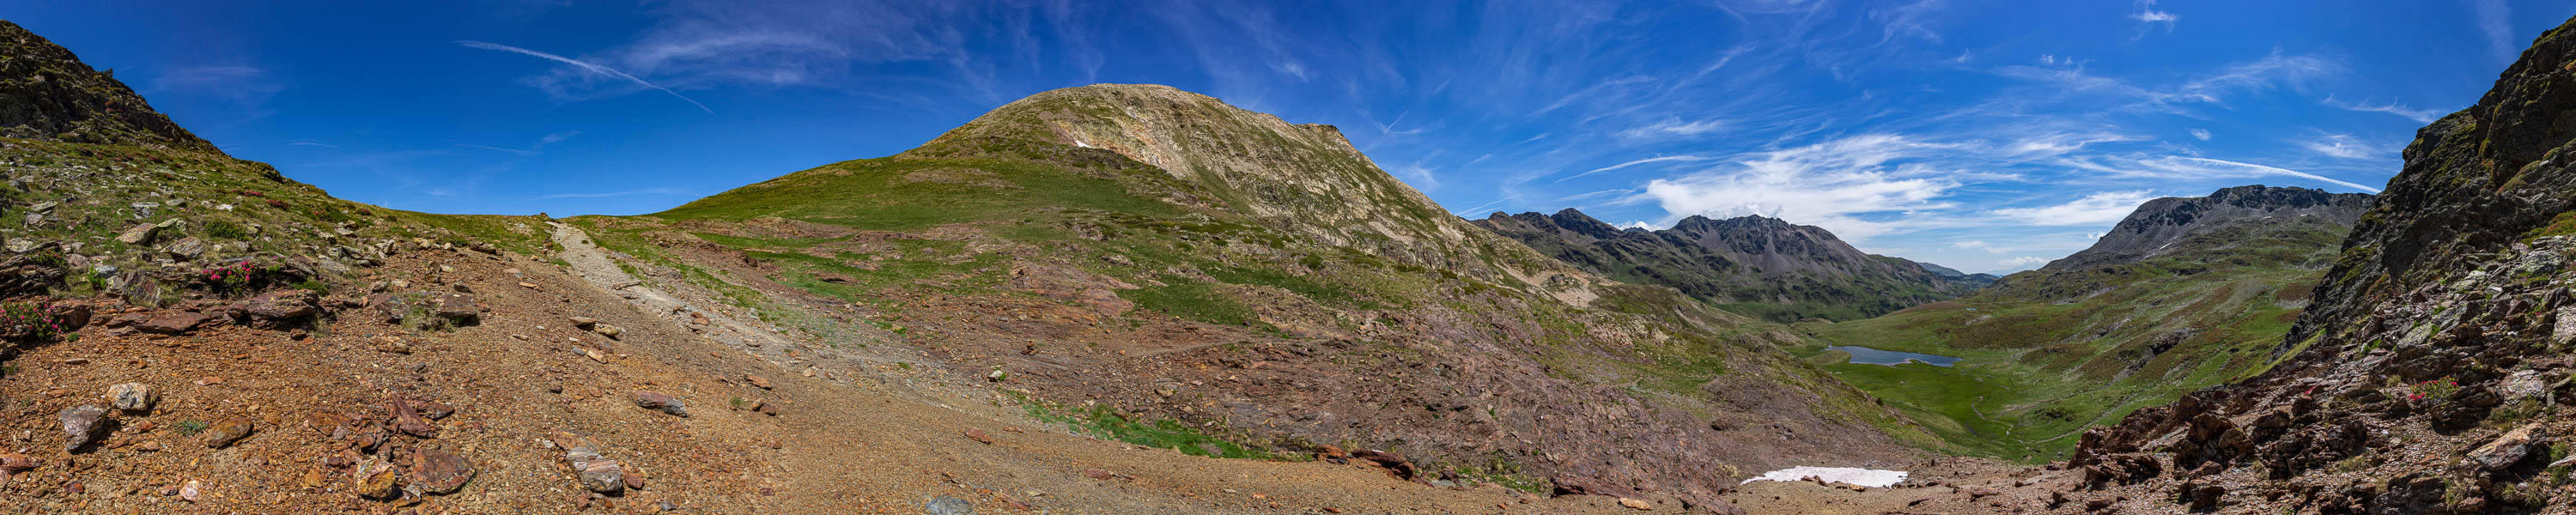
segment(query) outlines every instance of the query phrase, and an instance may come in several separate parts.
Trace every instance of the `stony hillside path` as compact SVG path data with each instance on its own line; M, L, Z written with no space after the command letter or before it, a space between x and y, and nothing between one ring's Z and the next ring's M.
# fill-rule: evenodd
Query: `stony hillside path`
M552 227L551 237L564 249L558 256L569 263L577 275L593 284L621 295L651 313L657 313L683 324L689 323L683 313L694 312L707 318L724 331L720 336L730 336L736 339L759 340L755 343L736 341L752 346L775 345L781 348L792 342L776 335L774 331L762 329L729 316L720 311L695 309L690 303L652 286L645 281L627 273L579 228L558 222L548 222Z
M775 496L750 505L765 513L939 513L928 506L942 496L968 501L980 513L1335 513L1463 514L1468 513L1650 513L1617 505L1616 498L1597 496L1538 498L1493 487L1474 489L1437 488L1395 479L1375 469L1316 462L1283 462L1207 458L1076 435L1032 420L993 391L972 392L951 388L906 388L915 381L867 381L868 367L828 367L859 377L805 376L795 369L800 361L749 350L726 336L762 339L761 349L827 348L704 309L624 271L579 228L555 223L552 232L573 275L598 290L595 299L620 299L666 324L655 332L687 335L693 309L724 330L701 332L650 352L674 369L704 371L726 376L759 375L773 381L772 402L791 407L774 428L744 428L780 442L782 452L760 469ZM992 439L987 445L967 435L970 431Z

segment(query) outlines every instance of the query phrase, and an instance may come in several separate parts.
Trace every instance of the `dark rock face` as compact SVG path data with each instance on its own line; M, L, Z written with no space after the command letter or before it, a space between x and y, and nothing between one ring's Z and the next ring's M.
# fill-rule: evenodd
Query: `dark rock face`
M152 144L214 152L214 146L188 132L146 104L142 98L108 72L92 70L69 51L13 23L0 20L0 54L12 57L0 60L0 136L81 143Z
M2339 226L2351 226L2371 206L2372 196L2367 194L2338 194L2307 188L2252 185L2221 189L2206 197L2153 199L2143 204L2089 248L2049 264L2046 269L2069 270L2115 263L2130 262L2160 254L2172 244L2194 235L2215 231L2230 225L2249 223L2275 223L2282 219L2317 217Z
M1813 317L1843 320L1863 318L1965 294L1992 281L1992 276L1962 274L1950 269L1861 252L1824 229L1756 215L1722 220L1693 216L1666 230L1623 230L1569 208L1554 214L1493 215L1474 224L1521 241L1572 265L1628 282L1669 286L1700 299L1757 311L1749 314L1784 322Z

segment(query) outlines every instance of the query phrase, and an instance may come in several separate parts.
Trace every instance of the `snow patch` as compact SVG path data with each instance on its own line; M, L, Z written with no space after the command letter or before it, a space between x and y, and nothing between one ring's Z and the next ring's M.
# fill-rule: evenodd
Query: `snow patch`
M1083 148L1097 148L1090 145L1078 138L1074 139L1078 147Z
M1745 480L1742 484L1761 481L1795 482L1814 477L1828 483L1840 483L1873 488L1884 488L1903 481L1909 473L1904 471L1866 469L1842 467L1822 467L1801 466L1792 468L1768 472L1761 476Z

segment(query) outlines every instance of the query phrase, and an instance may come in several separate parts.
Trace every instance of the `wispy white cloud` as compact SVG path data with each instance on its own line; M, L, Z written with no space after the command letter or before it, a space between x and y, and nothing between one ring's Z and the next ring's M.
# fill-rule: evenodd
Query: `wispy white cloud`
M508 52L544 59L570 65L589 72L622 80L640 86L659 91L682 100L713 115L712 109L697 101L670 89L652 83L628 73L597 64L549 53L513 46L470 40L458 40L457 44L470 48Z
M1473 217L1469 215L1479 213L1483 210L1509 201L1517 199L1524 195L1519 194L1514 194L1494 200L1490 202L1462 210L1454 212L1457 216L1466 217Z
M2387 103L2374 105L2367 100L2356 103L2340 101L2330 96L2320 102L2328 106L2352 111L2385 113L2404 117L2420 123L2430 123L2445 114L2441 109L2415 109L2393 100Z
M455 144L459 147L493 151L522 155L538 155L540 152L529 150L514 149L480 145L464 144Z
M232 103L245 111L247 117L259 117L270 113L264 104L278 93L286 89L285 83L265 68L243 65L205 65L172 68L153 77L147 84L146 91L155 94L186 95L217 99Z
M2098 172L2111 177L2203 180L2272 177L2290 177L2337 185L2374 193L2380 192L2379 188L2316 174L2272 166L2208 158L2181 156L2146 156L2132 155L2063 160L2060 164L2080 170Z
M2148 191L2108 191L2089 194L2081 198L2058 204L2029 207L2005 208L1986 210L1987 215L2025 225L2038 226L2072 226L2105 225L2116 223L2135 210L2138 205L2154 196Z
M1552 181L1560 183L1568 180L1631 167L1656 163L1704 161L1714 158L1692 155L1675 155L1673 156L1661 156L1637 159L1594 169L1562 178Z
M1806 146L1754 154L1730 166L1667 179L1654 180L1624 202L1656 202L1672 219L1695 215L1724 218L1748 215L1765 215L1823 227L1848 240L1861 241L1896 230L1907 222L1885 219L1885 215L1942 209L1950 206L1936 200L1960 185L1950 174L1909 160L1956 149L1958 145L1923 142L1896 135L1876 134L1844 138Z
M2300 147L2325 156L2341 159L2364 159L2392 157L2397 150L2389 146L2369 143L2349 134L2339 134L2319 133L2313 136L2293 142Z
M290 146L307 146L327 148L341 148L337 145L335 145L310 141L297 141L286 144Z
M2051 259L2033 256L2017 256L2001 260L1996 263L1999 271L2016 271L2029 268L2034 268L2052 261Z
M536 147L542 147L564 141L581 134L580 130L569 131L549 134L540 137L535 144Z
M1677 118L1667 118L1651 124L1622 131L1620 136L1631 139L1648 139L1697 136L1719 130L1725 125L1717 120L1684 121Z
M2209 130L2198 128L2187 129L2187 133L2198 140L2204 141L2208 141L2213 138L2213 134Z
M1981 240L1965 240L1952 243L1952 248L1975 250L1996 254L2007 253L2010 249L1998 247Z
M2479 31L2489 44L2491 51L2495 56L2509 60L2515 56L2518 44L2514 39L2509 21L2511 14L2510 8L2504 0L2466 0Z
M552 194L527 198L527 201L556 199L579 198L604 198L647 195L679 195L686 192L676 188L651 188L649 189L607 192L585 192Z
M2139 11L2130 15L2129 18L2140 22L2142 27L2161 24L2168 32L2172 30L2180 17L2170 12L2154 10L2155 0L2139 0L2137 4Z

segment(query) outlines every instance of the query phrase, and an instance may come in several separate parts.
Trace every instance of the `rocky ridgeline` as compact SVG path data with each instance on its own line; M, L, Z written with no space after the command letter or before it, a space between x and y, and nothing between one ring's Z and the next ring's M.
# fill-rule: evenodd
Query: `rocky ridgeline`
M2315 189L2253 185L2220 189L2205 197L2170 197L2151 200L2141 205L2089 248L2050 263L2044 268L2054 271L2066 271L2117 263L2134 262L2171 250L2173 244L2193 236L2221 230L2234 225L2253 223L2279 224L2288 219L2313 217L2336 226L2351 226L2372 204L2373 195L2355 193L2337 194Z
M2406 166L2357 226L2311 308L2276 352L2284 361L2254 379L2192 394L2171 406L2138 410L2117 424L2088 431L2070 465L2081 469L2092 487L2212 509L2242 505L2323 513L2506 513L2569 509L2576 493L2568 478L2576 426L2560 400L2576 394L2570 352L2576 352L2575 237L2570 212L2576 209L2576 174L2561 156L2576 143L2564 128L2576 102L2576 20L2542 35L2477 104L2427 126L2405 152Z
M1519 241L1577 267L1624 281L1673 287L1696 298L1723 304L1742 304L1756 311L1747 314L1789 323L1809 316L1845 320L1874 316L1925 303L1957 297L1978 289L1993 278L1861 252L1823 228L1791 224L1776 218L1749 216L1720 220L1693 215L1667 230L1621 229L1569 208L1549 216L1534 212L1510 215L1498 212L1473 224Z

